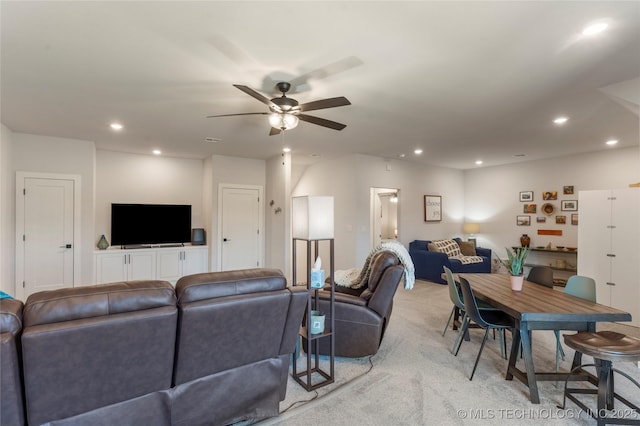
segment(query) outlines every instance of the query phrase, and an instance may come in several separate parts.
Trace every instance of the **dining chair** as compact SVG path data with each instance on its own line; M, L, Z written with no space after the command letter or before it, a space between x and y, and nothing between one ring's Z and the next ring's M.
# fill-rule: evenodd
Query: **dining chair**
M470 285L466 278L460 277L460 283L466 315L460 330L462 334L468 329L470 321L474 321L478 326L485 329L484 337L479 350L470 378L472 380L487 339L490 329L498 330L501 337L501 346L506 360L506 330L510 329L513 333L514 321L510 316L503 312L498 310L480 310ZM457 355L461 345L461 340L455 350L455 355Z
M553 271L550 267L544 266L535 266L531 268L527 277L527 281L535 283L553 289L554 285L553 278ZM560 357L564 362L565 358L565 354L562 347L559 330L554 330L556 341L556 373L559 369Z
M451 311L450 315L441 336L445 336L447 330L455 313L456 309L463 314L462 321L464 321L466 314L462 297L454 278L453 273L448 267L443 267L444 269L449 292L450 299L454 306ZM499 310L483 301L478 300L478 306L480 310ZM454 348L458 345L458 340L461 340L464 334L460 333L461 328L460 328L456 339L452 348L452 352L454 352Z
M577 275L572 275L567 281L564 291L565 293L596 303L596 284L594 279L589 277Z

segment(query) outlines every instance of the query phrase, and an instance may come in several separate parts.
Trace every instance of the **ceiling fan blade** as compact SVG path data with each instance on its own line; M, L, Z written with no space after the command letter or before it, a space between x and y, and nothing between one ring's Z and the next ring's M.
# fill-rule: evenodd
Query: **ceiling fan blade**
M276 135L281 133L281 129L276 129L278 128L271 127L270 129L269 136L271 136Z
M226 117L230 116L234 116L253 115L267 115L270 113L262 112L252 112L250 113L239 113L229 114L215 115L207 116L206 118Z
M234 84L233 86L237 88L247 94L253 97L261 102L278 111L281 109L269 99L263 95L247 86Z
M341 123L317 117L304 114L297 114L297 117L301 120L314 124L329 128L336 130L340 130L345 129L346 125Z
M344 97L335 97L311 102L299 105L300 111L309 111L330 108L351 105L350 101Z

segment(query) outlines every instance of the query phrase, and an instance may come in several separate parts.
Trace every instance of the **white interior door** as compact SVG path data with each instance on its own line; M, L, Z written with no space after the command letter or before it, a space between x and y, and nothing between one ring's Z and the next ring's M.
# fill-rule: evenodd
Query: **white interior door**
M22 179L17 179L17 252L20 256L16 255L17 274L16 292L24 299L35 292L73 286L74 282L75 222L75 212L74 208L76 184L73 179L42 178L26 176Z
M221 211L218 235L221 271L254 268L262 266L262 205L261 188L253 187L225 187L221 188Z

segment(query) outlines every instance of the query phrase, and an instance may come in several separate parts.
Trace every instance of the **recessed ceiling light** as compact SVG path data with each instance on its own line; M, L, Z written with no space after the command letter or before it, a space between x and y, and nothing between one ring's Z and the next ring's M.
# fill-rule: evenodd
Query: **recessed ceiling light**
M423 150L421 149L415 149L414 152L414 154L419 155L423 153Z
M553 122L558 125L560 125L565 123L568 121L568 117L561 116L554 119Z
M162 154L161 150L157 149L155 149L151 152L155 155L160 155Z
M527 155L525 154L519 153L521 154L514 154L514 157L524 157Z
M618 140L612 139L606 142L607 145L614 145L618 143Z
M285 147L281 150L286 153L287 153L291 151L291 149L287 147Z
M220 138L210 137L205 137L204 140L205 142L212 143L216 143L221 142L221 140Z
M110 126L113 130L119 130L123 129L123 125L122 125L118 123L111 123Z
M603 22L600 22L587 26L582 32L583 35L589 36L597 34L603 31L607 28L608 24Z
M483 164L483 161L482 160L479 160L475 161L476 166L477 165L479 165Z

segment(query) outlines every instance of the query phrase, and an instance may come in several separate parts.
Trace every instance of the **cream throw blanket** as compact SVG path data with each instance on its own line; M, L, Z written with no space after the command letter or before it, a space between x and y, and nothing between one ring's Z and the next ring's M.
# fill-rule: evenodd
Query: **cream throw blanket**
M404 287L407 291L413 288L415 281L415 268L411 258L405 247L400 243L396 241L385 241L371 251L366 260L362 269L354 268L346 270L339 270L334 272L334 281L336 285L357 289L362 287L367 283L370 273L371 265L371 261L374 255L382 251L389 251L395 254L398 258L400 262L404 267Z

